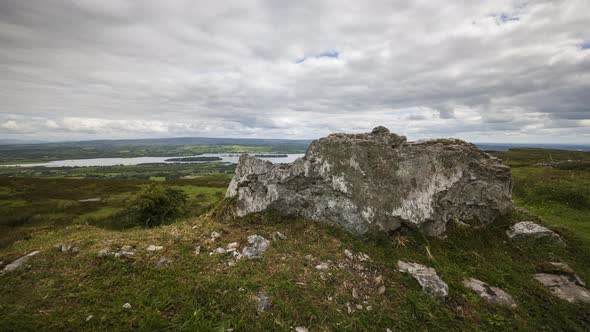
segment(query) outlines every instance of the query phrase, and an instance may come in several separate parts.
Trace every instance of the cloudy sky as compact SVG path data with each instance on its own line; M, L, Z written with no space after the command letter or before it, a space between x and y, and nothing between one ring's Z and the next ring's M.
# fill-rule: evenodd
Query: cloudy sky
M0 139L37 139L46 140L196 136L225 137L315 138L338 131L363 132L381 124L412 139L451 136L478 142L545 142L590 143L590 0L507 1L503 0L475 1L388 0L384 1L310 0L289 1L95 0L0 0Z

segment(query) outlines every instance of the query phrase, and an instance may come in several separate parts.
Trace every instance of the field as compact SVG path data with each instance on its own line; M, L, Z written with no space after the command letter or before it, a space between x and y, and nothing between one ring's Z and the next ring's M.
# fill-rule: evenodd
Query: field
M25 268L0 276L0 331L50 330L61 331L97 330L104 331L122 330L239 331L291 331L300 326L316 331L342 330L347 331L467 330L586 331L590 325L590 306L565 302L555 297L530 275L546 270L548 261L566 261L586 282L590 282L590 201L588 193L590 170L581 165L574 167L535 167L537 163L589 159L588 153L578 153L517 149L496 154L513 168L515 203L531 212L518 211L480 230L452 228L447 239L428 238L414 231L404 230L391 236L360 238L311 221L279 218L268 213L241 219L222 220L219 213L232 203L220 199L230 178L227 170L192 174L193 180L149 173L151 180L138 177L151 168L133 170L117 169L71 170L72 174L34 175L0 178L1 215L4 225L1 234L21 234L4 236L0 259L5 264L33 250L42 250ZM139 227L119 229L110 224L87 221L107 215L144 186L156 182L185 190L198 203L193 211L171 224L147 229ZM449 285L450 295L446 301L436 300L423 293L413 279L396 271L397 259L419 262L434 267ZM233 241L245 246L247 235L258 234L270 239L275 230L286 234L288 239L274 241L261 259L240 261L232 267L230 255L208 253ZM515 243L506 239L505 230L513 222L532 219L551 228L564 238L566 246L543 241ZM518 307L511 309L489 305L461 285L464 277L474 277L504 289L515 298ZM101 249L115 250L125 245L133 245L136 256L124 259L96 256ZM272 307L265 313L257 312L255 296L262 291L272 298ZM81 248L79 253L63 253L53 246L69 242ZM6 217L28 210L27 221L5 223ZM369 255L370 260L347 259L344 249ZM96 197L105 199L87 205L76 200ZM162 251L150 252L145 248L151 244L164 246ZM331 262L329 269L321 271L314 268L322 262ZM95 179L96 174L118 174L112 179ZM158 269L157 264L163 258L171 259L171 263ZM213 242L210 235L214 230L222 236ZM202 249L198 256L194 251L198 246ZM384 282L375 281L381 275ZM128 302L132 308L122 308Z

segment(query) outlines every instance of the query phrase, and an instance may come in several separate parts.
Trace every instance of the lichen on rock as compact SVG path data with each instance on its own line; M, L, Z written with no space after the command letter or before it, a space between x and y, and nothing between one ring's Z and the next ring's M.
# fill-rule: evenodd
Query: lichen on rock
M338 226L354 233L361 234L393 231L404 225L412 228L419 229L430 235L442 235L449 221L457 220L471 224L487 224L512 208L512 180L509 168L471 144L457 139L443 139L408 142L405 137L391 133L384 127L377 127L371 133L359 134L332 134L311 143L304 157L298 159L291 164L273 164L248 155L241 155L235 174L227 191L226 197L236 197L236 214L240 216L271 209L284 215L299 216Z

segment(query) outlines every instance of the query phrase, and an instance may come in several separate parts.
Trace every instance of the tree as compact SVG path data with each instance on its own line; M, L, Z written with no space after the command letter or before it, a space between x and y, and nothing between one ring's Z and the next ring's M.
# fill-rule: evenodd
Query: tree
M159 225L180 215L184 212L187 200L187 196L183 191L171 188L167 188L159 184L152 184L141 192L130 204L129 209L131 210L133 219L139 224L149 227Z

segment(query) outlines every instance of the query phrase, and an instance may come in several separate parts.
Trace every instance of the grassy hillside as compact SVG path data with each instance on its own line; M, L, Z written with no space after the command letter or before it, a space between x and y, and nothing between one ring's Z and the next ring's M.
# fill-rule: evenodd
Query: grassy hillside
M590 207L586 189L590 182L590 171L532 167L537 160L522 158L523 162L513 169L515 202L534 213L516 212L482 229L452 228L446 239L429 238L408 229L390 236L359 238L330 227L309 221L278 218L269 214L226 220L214 212L182 218L175 223L151 229L135 228L120 230L79 222L78 217L90 212L72 210L68 225L30 226L25 237L0 249L0 266L34 250L42 250L22 269L0 276L0 331L50 330L61 331L165 330L192 331L264 331L268 330L291 331L302 325L312 331L377 331L438 330L529 331L546 330L587 331L590 324L590 305L571 304L556 297L530 276L548 269L548 260L568 263L586 283L590 282ZM26 207L36 201L42 202L52 196L70 200L79 192L107 190L91 181L117 182L104 195L110 197L128 194L148 180L79 180L88 185L64 185L58 182L27 186L27 181L53 181L57 179L17 179L13 185L1 185L2 202L19 200L28 195ZM450 292L448 300L436 300L423 293L416 281L395 269L398 258L432 266L449 285ZM276 230L286 234L288 239L272 241L269 250L258 260L241 260L231 267L231 255L209 253L234 241L243 249L249 235L257 234L269 239ZM555 230L566 242L566 246L543 241L511 242L504 232L514 222L532 219ZM503 289L514 297L518 307L511 309L490 305L462 286L461 280L471 276ZM163 185L184 187L187 192L213 189L207 201L211 203L220 199L215 193L225 188L212 186L212 182L189 183L186 187L168 179ZM97 257L101 249L115 251L130 244L137 255L129 258ZM267 312L256 311L256 294L263 292L273 300ZM66 243L80 247L80 253L61 252L54 246ZM164 250L152 252L145 249L150 244L163 246ZM319 263L330 263L327 270L315 269ZM212 231L221 232L221 237L211 242ZM346 258L344 250L355 252L355 259ZM39 210L40 219L55 212ZM157 267L162 258L172 260L169 264ZM220 202L217 212L227 207L228 202ZM201 247L200 255L195 255L195 247ZM22 228L17 226L7 232L15 232ZM122 308L128 302L132 308ZM363 252L369 260L361 259Z

